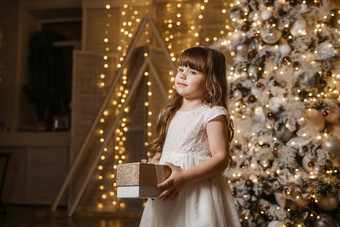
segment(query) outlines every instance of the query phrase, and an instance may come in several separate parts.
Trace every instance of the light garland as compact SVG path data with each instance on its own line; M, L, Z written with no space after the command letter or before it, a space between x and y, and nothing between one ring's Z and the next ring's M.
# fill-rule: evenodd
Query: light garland
M209 44L218 40L218 37L229 33L231 27L227 24L229 21L227 13L229 6L224 2L220 12L223 22L220 28L214 28L217 34L210 32L202 33L205 28L203 23L213 3L213 1L205 0L201 3L189 2L166 3L165 7L166 11L163 22L167 29L161 31L170 55L172 61L176 62L180 53L184 49L194 45ZM128 161L128 156L124 144L128 139L125 134L128 130L127 125L129 121L128 113L129 107L124 110L122 118L114 131L113 142L113 147L105 147L102 155L98 164L96 178L98 182L98 189L101 193L97 205L97 209L107 209L109 205L122 209L126 209L126 204L123 200L116 198L116 189L115 172L118 164ZM153 6L147 1L144 8L135 7L126 3L122 5L120 13L121 22L118 30L121 37L116 47L111 46L110 41L111 36L110 31L111 25L110 21L112 17L110 4L105 5L106 22L103 42L105 45L105 53L102 57L103 61L103 72L100 73L97 83L98 87L104 89L108 86L105 82L108 78L107 71L114 69L119 70L126 56L128 48L138 25L141 21L141 19ZM97 131L99 143L103 143L106 133L104 126L110 122L110 119L118 114L124 103L129 92L127 88L128 82L127 68L123 69L122 79L116 89L115 96L110 102L111 106L106 109L102 114ZM150 79L148 71L144 71L147 85L147 99L145 106L148 120L146 124L147 128L145 146L148 146L154 126L151 119L156 117L150 108L150 103L152 99L152 86L155 86ZM110 65L109 60L109 52L117 52L119 57L116 66ZM151 43L151 33L147 24L144 33L145 41L147 44ZM174 84L175 72L169 70L169 83ZM105 162L113 157L113 164L111 169L106 169ZM169 98L174 90L174 86L167 90ZM106 186L108 180L113 188ZM192 14L187 13L189 8ZM241 172L237 175L241 178ZM149 57L147 52L145 58ZM150 157L151 153L146 156ZM105 174L108 170L109 174Z

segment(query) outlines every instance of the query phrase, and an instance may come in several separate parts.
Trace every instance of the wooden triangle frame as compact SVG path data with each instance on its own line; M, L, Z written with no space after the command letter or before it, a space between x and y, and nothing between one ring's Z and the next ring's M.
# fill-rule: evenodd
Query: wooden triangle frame
M103 112L109 101L118 82L123 74L123 70L126 66L139 39L147 23L149 24L159 44L167 59L172 70L176 73L176 68L172 61L162 38L151 16L147 13L138 28L135 35L132 40L127 52L126 56L120 68L116 73L112 82L95 118L77 154L55 199L55 200L51 206L51 210L55 211L60 201L68 186L84 152L89 143L91 137L95 131ZM81 186L79 193L78 192L75 199L68 210L68 216L72 216L87 186L105 147L106 147L110 137L113 133L122 115L124 110L133 96L142 78L144 71L148 66L155 78L158 85L161 89L162 94L167 100L168 96L167 93L153 64L150 57L146 57L133 83L124 103L123 104L119 112L105 137L100 149L96 151L97 155L90 167L90 170Z

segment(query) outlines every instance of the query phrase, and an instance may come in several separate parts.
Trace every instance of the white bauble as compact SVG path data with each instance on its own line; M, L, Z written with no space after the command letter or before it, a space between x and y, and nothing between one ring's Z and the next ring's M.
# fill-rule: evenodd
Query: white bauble
M250 11L248 6L246 5L242 7L241 8L244 13L249 13L249 11Z
M261 17L263 21L264 19L264 21L269 19L271 17L272 13L272 12L268 10L265 10L261 12Z
M248 72L244 71L243 70L240 74L240 79L242 80L246 80L247 79L249 75Z
M260 106L259 106L255 108L254 111L255 115L259 117L260 119L264 120L265 118L263 110L264 109Z
M243 96L241 91L238 89L236 90L235 90L233 94L233 98L236 100L238 100L242 99Z
M279 49L280 52L282 56L284 56L288 55L291 51L291 47L287 44L284 44L280 46Z
M306 4L300 4L300 7L299 11L302 15L302 13L306 13L308 10L308 5Z
M290 29L290 33L294 36L299 36L303 35L306 31L306 27L307 25L305 20L301 19L296 21L295 21L291 28Z
M251 88L251 93L256 96L259 97L261 95L262 91L262 89L255 86Z
M238 42L241 37L242 33L241 31L236 31L234 32L233 32L229 39L231 43L233 43Z
M259 20L261 13L258 11L254 11L250 12L250 13L248 17L249 22L251 22Z
M276 221L271 221L268 225L267 227L278 227L280 224L280 222L275 220Z
M256 66L252 65L251 64L248 68L248 72L250 76L256 76L258 72L258 68Z
M245 201L249 201L251 199L251 195L249 193L242 195L242 196Z
M324 139L322 142L322 148L326 150L331 154L335 154L336 155L340 154L340 139L336 137L332 136L334 137L329 137Z
M235 49L235 51L238 55L242 57L246 56L248 52L248 48L247 45L241 44L239 45L237 45Z
M276 97L274 97L270 99L268 104L270 109L274 112L278 112L281 105L281 101L280 98Z
M263 41L269 44L273 44L277 42L281 37L281 31L270 25L267 25L263 27L260 33L260 35Z
M257 176L253 174L252 174L250 175L249 175L248 179L252 180L254 182L258 181L257 180Z
M261 167L262 165L264 168L268 167L270 163L269 162L267 159L264 159L260 160Z

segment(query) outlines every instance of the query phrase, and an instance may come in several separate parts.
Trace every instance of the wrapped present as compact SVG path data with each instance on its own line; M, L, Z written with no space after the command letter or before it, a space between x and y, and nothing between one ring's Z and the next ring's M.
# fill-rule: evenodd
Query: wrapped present
M135 162L133 163L129 163L119 164L117 168L117 176L116 180L117 188L117 197L124 198L157 198L162 191L161 189L157 188L157 184L162 182L171 175L171 170L168 166L160 164L148 163Z

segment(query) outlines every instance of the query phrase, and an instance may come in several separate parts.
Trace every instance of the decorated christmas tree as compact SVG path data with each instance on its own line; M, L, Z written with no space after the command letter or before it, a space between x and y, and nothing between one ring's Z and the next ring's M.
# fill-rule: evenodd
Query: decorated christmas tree
M231 145L233 164L228 173L234 197L244 226L337 226L340 221L340 171L340 110L339 106L340 72L339 56L340 46L340 37L338 32L332 25L336 12L329 2L316 0L239 0L230 10L229 15L235 30L229 34L228 40L219 43L221 50L226 46L234 58L234 62L228 73L230 92L230 108L235 128L235 138Z

